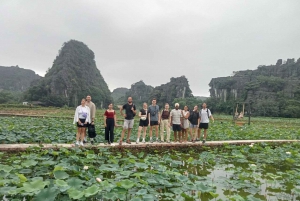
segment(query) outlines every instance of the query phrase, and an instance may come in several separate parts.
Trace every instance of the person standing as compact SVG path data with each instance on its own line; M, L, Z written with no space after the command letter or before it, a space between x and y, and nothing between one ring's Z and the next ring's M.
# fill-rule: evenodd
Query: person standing
M150 140L151 144L153 142L152 135L152 131L153 127L155 128L156 136L156 142L159 142L158 133L160 120L160 116L159 107L160 106L156 105L156 100L154 97L152 100L152 105L150 105L148 109L149 112L148 117L150 126L150 130L149 134L150 136Z
M77 107L75 112L73 124L77 123L77 127L76 144L74 145L79 145L83 146L83 141L85 136L87 124L90 123L90 109L87 105L86 107L86 100L84 99L81 100L81 105L80 105Z
M188 110L188 106L184 106L184 110L182 112L183 119L182 123L183 121L182 130L182 138L180 142L181 144L182 140L185 144L187 142L187 138L189 125L189 121L188 118L190 114Z
M177 132L178 134L178 138L181 139L181 135L182 121L182 113L180 109L179 108L179 103L175 103L175 109L172 110L170 114L170 123L173 129L174 135L174 142L176 142L178 141L177 136Z
M160 124L160 128L161 142L164 142L164 128L166 128L167 135L166 142L169 143L170 143L170 116L169 105L167 102L165 105L165 109L161 111Z
M90 109L90 118L91 122L89 126L88 124L89 127L90 125L94 126L95 117L96 113L96 108L95 104L91 101L91 97L89 94L86 98L86 107L87 105ZM92 145L94 141L94 138L90 138ZM86 133L85 135L84 142L87 142Z
M206 103L204 103L202 104L202 108L199 112L198 127L199 127L198 132L198 136L200 139L201 133L201 129L204 129L204 134L202 143L204 144L206 142L207 134L207 130L209 126L209 117L214 123L214 119L212 115L210 110L207 107Z
M105 111L104 116L105 136L105 140L106 140L108 144L112 144L114 141L114 128L116 125L116 114L114 110L113 109L113 105L111 102L108 106L108 109Z
M142 142L145 143L146 132L148 125L149 127L148 111L148 107L147 103L143 103L143 109L140 110L139 114L140 120L139 124L137 140L136 139L136 144L140 143L139 142L141 132L143 129L143 138Z
M126 143L131 144L130 140L130 136L134 123L134 117L136 113L136 107L133 103L132 101L132 97L128 97L128 102L121 107L120 110L121 115L125 118L122 132L120 142L119 140L119 145L122 145L122 143L126 129L128 131L127 136L127 138ZM125 114L123 114L123 110L125 110Z
M197 105L195 106L194 107L193 111L190 112L189 120L190 122L190 129L191 139L193 143L195 143L197 135L198 124L199 114L198 107Z

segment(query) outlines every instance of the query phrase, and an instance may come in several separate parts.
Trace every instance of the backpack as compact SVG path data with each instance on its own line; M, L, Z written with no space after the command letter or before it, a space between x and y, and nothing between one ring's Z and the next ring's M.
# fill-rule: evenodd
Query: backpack
M88 134L89 138L95 138L97 134L96 133L95 129L95 125L89 125L88 128Z

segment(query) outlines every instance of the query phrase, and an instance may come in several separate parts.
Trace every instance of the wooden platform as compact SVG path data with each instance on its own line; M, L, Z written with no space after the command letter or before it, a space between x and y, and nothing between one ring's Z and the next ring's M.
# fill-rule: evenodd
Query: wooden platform
M83 146L86 148L95 148L99 147L116 148L146 148L165 147L169 148L174 147L183 147L206 146L222 146L227 144L234 145L239 145L263 143L289 143L300 142L300 140L232 140L230 141L208 141L204 144L203 145L201 141L194 143L190 142L184 143L157 143L159 142L149 143L149 142L136 144L135 142L128 144L124 142L121 146L117 143L114 143L111 145L106 144L102 143L97 143L93 145L92 145L88 143ZM73 148L76 146L73 144L0 144L0 151L23 151L30 147L41 147L45 149L55 149L63 147L66 148Z

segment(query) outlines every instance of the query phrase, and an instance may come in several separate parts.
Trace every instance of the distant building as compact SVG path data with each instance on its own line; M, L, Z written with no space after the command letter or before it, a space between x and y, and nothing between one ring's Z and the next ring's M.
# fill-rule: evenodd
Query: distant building
M23 102L23 105L28 105L28 102Z

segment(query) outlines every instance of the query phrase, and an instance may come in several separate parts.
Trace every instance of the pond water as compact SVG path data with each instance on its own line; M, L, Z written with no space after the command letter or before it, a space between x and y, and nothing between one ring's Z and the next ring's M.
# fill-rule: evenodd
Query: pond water
M178 150L167 150L163 149L151 150L101 149L93 150L79 149L43 150L36 148L16 154L8 154L1 153L0 174L0 194L10 200L24 198L28 200L38 200L48 196L48 200L70 200L74 199L87 200L179 200L205 200L300 200L300 165L299 143L279 145L271 144L256 144L252 146L237 146L227 145L217 148L203 147L199 149L186 148ZM97 182L96 178L100 178L102 182Z

